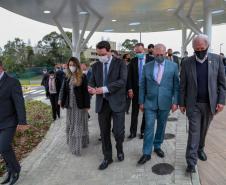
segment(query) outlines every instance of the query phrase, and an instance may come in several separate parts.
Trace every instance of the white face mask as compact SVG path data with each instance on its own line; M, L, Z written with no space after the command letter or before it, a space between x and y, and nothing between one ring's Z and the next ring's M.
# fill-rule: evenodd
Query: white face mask
M74 66L69 66L70 71L73 73L76 71L76 67Z
M53 79L55 77L51 75L50 78Z
M98 56L99 61L103 63L104 63L108 62L109 58L106 54L105 56Z

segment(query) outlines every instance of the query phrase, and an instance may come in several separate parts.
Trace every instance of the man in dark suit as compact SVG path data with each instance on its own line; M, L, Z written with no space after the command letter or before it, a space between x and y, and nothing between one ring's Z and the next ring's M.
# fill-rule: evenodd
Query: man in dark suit
M187 171L192 173L196 172L195 167L197 163L197 158L203 161L207 161L207 157L204 151L206 135L211 121L212 121L214 115L222 111L224 107L225 103L225 97L226 89L224 69L222 59L219 55L208 53L208 48L209 46L208 37L202 34L197 36L193 40L194 55L185 59L182 65L181 73L180 90L180 109L182 113L186 112L189 122L189 128L187 148L186 155L187 165Z
M42 85L45 89L46 94L46 98L49 98L48 89L48 81L49 75L46 68L45 70L44 68L43 73L43 77L41 83L41 87Z
M3 64L0 60L0 152L6 164L6 168L8 173L5 179L1 184L9 183L11 185L15 184L19 178L20 170L21 168L17 160L14 152L12 146L13 139L16 131L16 129L23 131L27 129L26 122L26 116L24 102L21 85L20 85L19 81L7 75L3 68Z
M111 120L113 117L113 131L116 142L117 156L119 161L124 161L123 145L125 129L125 117L126 97L125 93L126 89L127 73L127 68L125 63L111 55L109 42L105 41L101 41L96 46L98 57L98 61L92 65L92 75L90 80L88 89L90 94L96 94L96 111L98 114L98 119L100 128L102 143L102 149L104 156L104 161L100 164L99 169L103 170L107 168L109 164L113 163L112 156L111 133Z
M154 59L154 44L149 44L148 47L148 53L146 55L146 60L149 61L153 61Z
M171 61L176 63L178 67L179 70L179 63L180 65L179 58L175 55L173 55L173 51L170 47L167 51L167 59Z
M58 104L58 100L61 87L61 81L56 75L52 69L50 72L49 70L48 86L48 90L47 88L49 96L52 109L52 116L54 120L55 121L58 115L58 118L60 118L60 105Z
M65 77L65 73L61 70L61 68L57 66L55 70L55 74L58 79L60 80L61 84L62 84Z
M135 138L137 133L138 118L139 110L139 104L138 100L139 94L139 85L142 75L143 66L147 63L149 62L144 52L144 47L143 43L139 43L135 45L135 47L136 57L132 59L129 66L128 75L127 85L129 97L132 99L132 110L131 119L130 134L128 138L131 139ZM142 139L144 134L145 122L145 117L143 113L142 123L140 131L141 132L140 137Z

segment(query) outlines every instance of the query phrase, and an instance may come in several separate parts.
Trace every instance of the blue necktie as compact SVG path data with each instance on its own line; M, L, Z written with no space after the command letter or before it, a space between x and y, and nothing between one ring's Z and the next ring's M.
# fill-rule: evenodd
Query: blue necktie
M104 86L107 86L107 76L108 72L107 69L108 63L106 63L108 62L104 63Z
M139 59L139 84L141 82L142 74L143 63L143 59Z

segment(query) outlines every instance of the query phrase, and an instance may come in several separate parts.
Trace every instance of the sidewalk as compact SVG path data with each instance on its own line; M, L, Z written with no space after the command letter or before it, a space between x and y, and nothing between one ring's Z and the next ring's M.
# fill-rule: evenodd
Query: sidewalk
M166 133L175 134L176 138L165 140L162 148L165 152L166 156L164 159L158 158L156 154L152 153L152 159L142 166L137 166L137 162L141 155L143 140L140 140L138 137L132 140L128 140L130 121L130 115L126 115L126 136L124 146L125 159L122 163L117 161L114 139L112 137L113 155L114 162L105 171L99 171L98 167L103 158L101 150L101 142L98 141L99 135L99 128L97 120L97 116L92 109L91 114L91 121L89 122L90 142L89 147L83 150L81 157L77 157L71 154L66 144L65 133L65 111L63 111L61 119L53 123L45 139L39 145L22 163L22 170L20 179L18 185L175 185L192 185L192 179L194 184L200 184L197 175L192 177L185 173L186 166L185 159L185 150L187 138L186 131L186 118L180 113L171 114L171 120L178 118L178 121L168 121ZM170 175L157 175L152 172L152 167L159 163L170 163L175 169ZM94 107L94 102L92 102L92 107ZM140 121L141 124L141 117L139 117Z

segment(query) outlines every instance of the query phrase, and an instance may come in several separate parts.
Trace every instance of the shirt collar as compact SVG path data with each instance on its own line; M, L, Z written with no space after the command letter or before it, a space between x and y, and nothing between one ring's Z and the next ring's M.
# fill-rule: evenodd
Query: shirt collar
M159 65L164 66L165 64L165 60ZM157 66L159 64L156 60L155 63Z
M1 80L4 74L4 70L0 75L0 80Z

